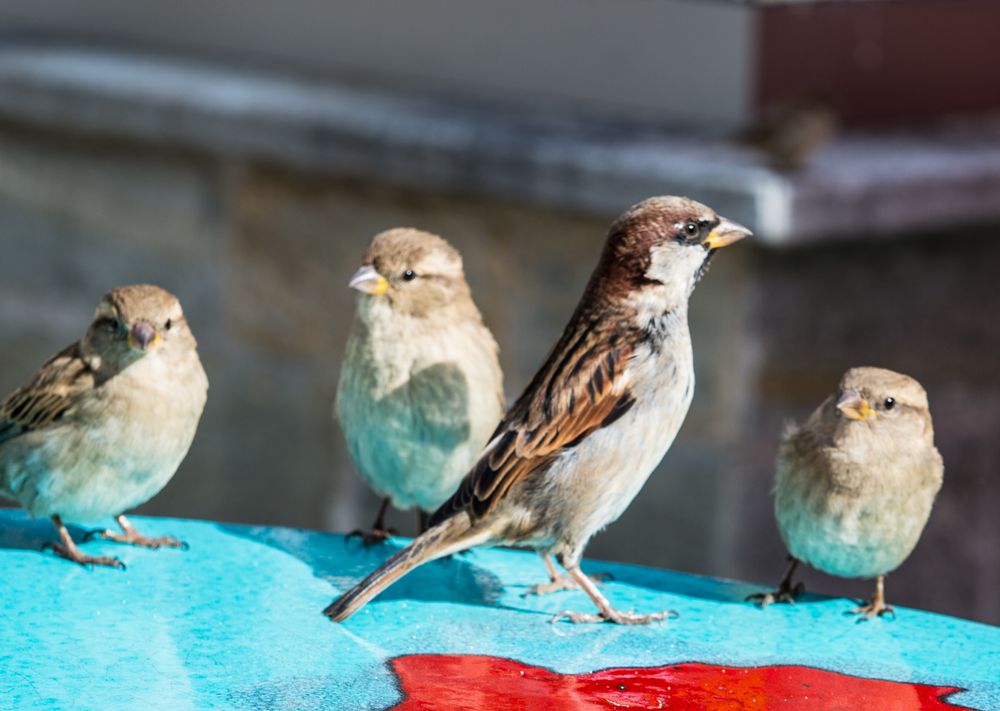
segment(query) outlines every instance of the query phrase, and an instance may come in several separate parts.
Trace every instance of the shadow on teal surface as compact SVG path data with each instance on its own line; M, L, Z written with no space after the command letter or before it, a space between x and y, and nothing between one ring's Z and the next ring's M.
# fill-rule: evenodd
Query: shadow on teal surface
M245 537L258 543L264 543L297 558L310 567L316 577L329 581L337 590L346 590L403 547L407 541L392 539L380 544L366 546L358 538L319 534L308 539L291 539L286 536L275 536L259 529L249 529L245 526L220 524L220 529L232 535ZM497 607L504 588L498 577L489 571L466 560L461 556L453 556L447 559L434 561L412 572L383 593L378 599L382 601L401 600L450 602L464 604Z
M33 519L25 516L23 520L16 525L9 525L0 530L0 549L21 550L33 550L42 555L54 555L50 552L43 551L43 547L48 543L58 540L58 533L49 518L37 518ZM85 536L91 529L71 524L67 524L68 531L77 544L82 544Z

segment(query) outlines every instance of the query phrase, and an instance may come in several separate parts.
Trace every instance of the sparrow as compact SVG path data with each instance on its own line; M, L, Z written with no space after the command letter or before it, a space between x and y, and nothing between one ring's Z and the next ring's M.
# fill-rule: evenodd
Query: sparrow
M641 624L665 618L669 612L639 614L616 610L580 568L583 551L591 536L619 518L667 451L687 414L694 387L693 355L687 319L689 297L716 250L751 234L747 229L722 218L706 206L682 197L653 197L629 209L614 222L596 268L569 323L529 385L508 412L455 493L431 516L431 528L325 609L326 616L342 622L405 573L426 562L480 545L512 545L553 556L599 609L599 614L561 613L552 620Z
M743 130L738 139L742 144L763 154L770 165L778 171L789 173L798 171L806 167L810 159L830 142L838 131L839 118L828 96L813 92L796 100L777 107Z
M152 538L140 534L122 513L151 499L173 476L190 447L206 401L208 382L197 353L196 343L176 297L157 286L135 285L113 289L101 299L93 320L83 337L48 360L28 383L9 396L0 407L0 492L18 502L31 516L49 516L58 531L59 542L48 544L59 556L80 564L125 567L117 558L89 556L80 551L64 525L64 521L84 522L114 516L122 532L97 531L105 539L151 548L184 546L179 540L167 536Z
M792 561L776 591L750 596L763 607L772 602L793 602L803 585L792 586L792 577L800 561L836 577L876 579L876 587L870 602L851 611L867 619L893 612L884 595L884 577L903 563L917 544L943 480L943 460L934 444L932 423L926 391L911 377L882 368L860 367L846 371L835 394L827 398L801 427L790 427L783 437L777 461L774 507L779 529Z
M426 529L426 517L452 495L503 416L504 400L499 348L471 297L459 252L440 236L412 228L396 228L375 235L348 286L360 292L340 374L335 409L352 460L364 480L383 500L371 532L364 535L367 543L383 540L390 535L383 518L390 503L398 509L418 508L422 530Z

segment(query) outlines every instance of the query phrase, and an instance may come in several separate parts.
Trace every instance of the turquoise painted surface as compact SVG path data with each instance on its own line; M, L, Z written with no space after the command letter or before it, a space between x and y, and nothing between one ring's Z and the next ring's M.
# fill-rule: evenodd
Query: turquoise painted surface
M329 600L392 552L401 542L366 550L356 541L333 534L166 519L134 518L145 534L175 534L190 543L190 551L150 551L102 542L87 543L86 550L122 557L129 570L84 569L38 550L54 534L48 521L29 519L17 511L2 511L0 521L0 706L21 709L158 709L385 708L400 700L397 683L385 660L405 653L494 654L570 674L617 666L654 666L686 661L739 665L802 664L864 676L966 688L949 701L980 709L1000 709L1000 628L903 608L895 619L858 624L842 613L854 604L848 600L810 597L797 606L773 606L762 612L742 600L761 586L613 564L589 563L584 569L614 574L605 591L621 609L676 609L681 618L647 628L548 623L551 613L564 609L590 610L588 599L576 591L523 599L522 592L545 576L541 562L532 554L496 549L480 550L427 565L411 574L345 624L332 624L319 614Z

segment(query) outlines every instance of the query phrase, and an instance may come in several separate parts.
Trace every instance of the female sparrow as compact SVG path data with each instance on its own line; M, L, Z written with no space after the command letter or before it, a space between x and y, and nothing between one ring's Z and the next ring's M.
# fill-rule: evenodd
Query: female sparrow
M122 513L149 500L170 480L189 449L206 401L208 383L197 353L196 345L177 298L157 286L137 285L117 288L104 296L84 337L47 361L28 384L12 394L0 407L0 491L15 500L33 516L50 516L62 542L49 544L59 556L79 563L124 567L117 558L86 556L76 546L62 520L83 522L114 515L123 532L101 531L100 537L150 548L183 546L172 537L149 538L136 531Z
M419 230L399 227L375 236L349 286L361 292L340 375L335 407L352 459L364 480L384 499L367 542L383 540L389 535L383 520L389 502L399 509L419 508L423 527L425 512L432 512L450 496L473 463L503 414L502 374L498 357L499 349L471 297L459 253L441 237Z
M632 207L613 224L598 265L569 324L528 387L507 414L456 493L432 516L430 529L324 610L326 615L341 622L401 576L422 563L478 545L516 545L554 556L598 607L600 614L561 613L571 621L640 624L666 617L666 612L643 615L615 610L579 566L584 548L590 537L620 516L668 449L686 416L693 392L694 375L687 317L689 296L715 250L750 235L749 230L717 216L710 208L683 197L656 197Z
M877 578L872 601L852 611L868 618L893 611L884 598L884 577L906 560L918 541L943 480L943 461L933 442L933 430L926 392L915 379L882 368L863 367L850 369L843 377L835 396L828 397L801 428L790 428L783 438L776 466L775 511L780 531L792 561L777 591L750 596L764 607L770 602L791 602L803 587L791 585L794 570L801 561L832 575L855 578Z

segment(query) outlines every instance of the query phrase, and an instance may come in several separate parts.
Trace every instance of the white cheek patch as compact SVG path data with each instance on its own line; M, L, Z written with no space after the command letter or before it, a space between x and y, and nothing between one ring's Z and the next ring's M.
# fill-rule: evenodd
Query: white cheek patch
M693 285L694 279L708 254L700 245L684 244L673 241L669 241L654 247L651 251L651 261L645 276L661 283L670 289L679 286L686 294Z

